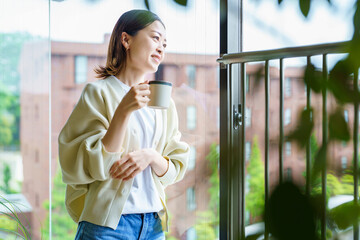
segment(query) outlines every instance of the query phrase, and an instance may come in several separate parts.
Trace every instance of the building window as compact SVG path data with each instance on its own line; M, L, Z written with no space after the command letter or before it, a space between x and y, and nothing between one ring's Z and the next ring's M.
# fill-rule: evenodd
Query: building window
M344 118L347 123L348 123L349 118L348 114L348 110L344 110Z
M160 64L156 73L155 74L155 80L164 80L164 68L163 64Z
M187 189L187 209L190 211L192 211L196 209L196 205L195 192L195 188L193 187Z
M287 168L286 171L286 175L285 176L287 181L292 181L292 169L291 168Z
M284 121L284 125L287 125L291 123L291 109L287 109L285 110L285 114L284 118L285 117Z
M286 156L291 156L291 142L286 142L285 144L285 148Z
M284 89L285 95L286 97L290 97L292 94L291 78L285 78L285 84Z
M88 70L87 68L88 60L87 56L82 56L78 55L80 56L75 56L75 83L77 84L81 84L86 82L87 80L87 74Z
M196 229L193 227L192 227L188 229L186 233L186 240L196 240L197 238Z
M342 170L345 170L347 167L347 157L343 156L341 159Z
M196 162L196 148L193 146L190 147L189 155L189 159L188 170L193 170L195 168Z
M196 122L197 118L196 113L197 115L197 110L195 106L188 106L187 109L187 128L190 130L194 130L196 127Z
M248 93L250 88L249 83L250 85L250 75L248 74L246 74L246 82L245 86L246 90L246 93Z
M192 88L195 88L196 86L196 66L194 65L190 65L186 66L186 72L188 80L188 86Z
M250 108L246 108L245 111L246 111L245 126L247 127L251 126L251 110Z
M251 154L251 142L246 142L245 145L245 155L246 161L250 160Z

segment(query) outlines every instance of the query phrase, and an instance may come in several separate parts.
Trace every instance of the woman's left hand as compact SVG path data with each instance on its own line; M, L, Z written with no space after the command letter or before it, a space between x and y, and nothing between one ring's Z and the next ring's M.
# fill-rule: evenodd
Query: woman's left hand
M139 150L129 153L119 160L114 163L111 168L109 172L112 178L128 180L134 177L141 172L150 165L155 162L163 158L158 152L153 149L143 149Z

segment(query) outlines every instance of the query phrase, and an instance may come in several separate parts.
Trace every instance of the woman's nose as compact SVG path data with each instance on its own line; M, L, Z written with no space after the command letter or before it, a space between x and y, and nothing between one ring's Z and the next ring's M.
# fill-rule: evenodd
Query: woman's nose
M160 43L157 48L157 52L161 54L164 50L164 45L163 47L162 43Z
M161 46L157 48L157 52L160 54L164 53L163 52L163 48Z

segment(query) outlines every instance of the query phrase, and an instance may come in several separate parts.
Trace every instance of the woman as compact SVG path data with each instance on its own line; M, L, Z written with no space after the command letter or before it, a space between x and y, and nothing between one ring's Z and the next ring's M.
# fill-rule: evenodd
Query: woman
M167 230L168 222L164 188L168 185L183 179L187 165L188 145L180 140L181 135L178 129L178 118L173 100L167 110L155 110L146 107L150 93L148 83L145 79L146 74L156 72L159 65L163 60L166 43L166 34L164 25L156 14L143 10L133 10L123 14L116 23L110 39L106 65L95 70L101 80L86 85L78 102L59 136L59 157L64 181L67 185L66 198L66 207L73 220L79 222L76 239L165 239L163 230Z

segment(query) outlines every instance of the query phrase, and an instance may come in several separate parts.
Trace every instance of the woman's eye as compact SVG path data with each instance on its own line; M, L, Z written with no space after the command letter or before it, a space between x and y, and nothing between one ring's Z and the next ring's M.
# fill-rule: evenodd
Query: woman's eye
M154 36L153 38L157 40L160 40L159 36Z

